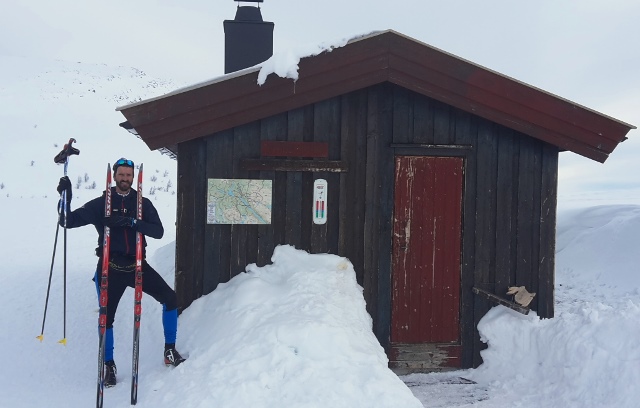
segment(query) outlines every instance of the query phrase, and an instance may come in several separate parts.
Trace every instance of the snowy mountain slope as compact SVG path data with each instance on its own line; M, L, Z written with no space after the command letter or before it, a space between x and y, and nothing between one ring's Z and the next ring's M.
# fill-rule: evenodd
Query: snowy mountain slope
M79 205L98 195L104 188L107 163L112 163L120 157L127 157L138 163L145 162L145 194L152 199L175 193L176 177L176 161L151 150L141 141L117 125L125 119L120 113L115 111L116 106L167 92L176 86L173 82L151 78L134 68L0 56L2 71L0 78L0 132L3 142L0 152L0 198L46 197L55 209L57 180L63 175L63 166L54 164L53 158L70 138L75 138L81 155L70 158L68 174L74 185L74 205ZM157 204L161 217L171 219L175 217L175 204L173 198ZM165 223L168 237L173 240L174 222Z

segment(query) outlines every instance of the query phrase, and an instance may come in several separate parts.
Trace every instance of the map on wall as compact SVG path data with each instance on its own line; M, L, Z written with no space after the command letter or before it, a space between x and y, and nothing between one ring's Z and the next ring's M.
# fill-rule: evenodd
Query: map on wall
M207 204L207 224L271 224L272 195L272 180L224 179L208 179Z

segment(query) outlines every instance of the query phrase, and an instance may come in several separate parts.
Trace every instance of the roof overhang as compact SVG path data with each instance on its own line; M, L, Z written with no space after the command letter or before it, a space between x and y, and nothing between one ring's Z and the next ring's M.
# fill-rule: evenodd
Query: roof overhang
M261 86L256 83L260 67L251 68L173 92L166 95L118 108L150 149L167 148L174 151L179 143L202 137L279 113L384 82L392 83L495 122L556 146L562 150L568 150L603 163L619 143L623 141L633 126L463 59L390 30L373 34L353 40L343 47L299 60L298 81L272 76Z

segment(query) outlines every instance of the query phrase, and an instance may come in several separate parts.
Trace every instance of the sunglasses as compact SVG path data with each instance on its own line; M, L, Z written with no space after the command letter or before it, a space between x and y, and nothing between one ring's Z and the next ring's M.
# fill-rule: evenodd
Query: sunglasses
M113 167L113 171L116 171L118 167L123 166L135 168L134 163L132 160L121 158L114 163Z

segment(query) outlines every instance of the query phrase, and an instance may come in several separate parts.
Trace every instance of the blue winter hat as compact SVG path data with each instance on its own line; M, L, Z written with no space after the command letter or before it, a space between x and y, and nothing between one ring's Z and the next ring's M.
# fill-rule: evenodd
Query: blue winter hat
M123 166L128 167L135 168L134 162L125 158L120 158L114 163L113 167L113 171L114 173L117 171L118 167Z

